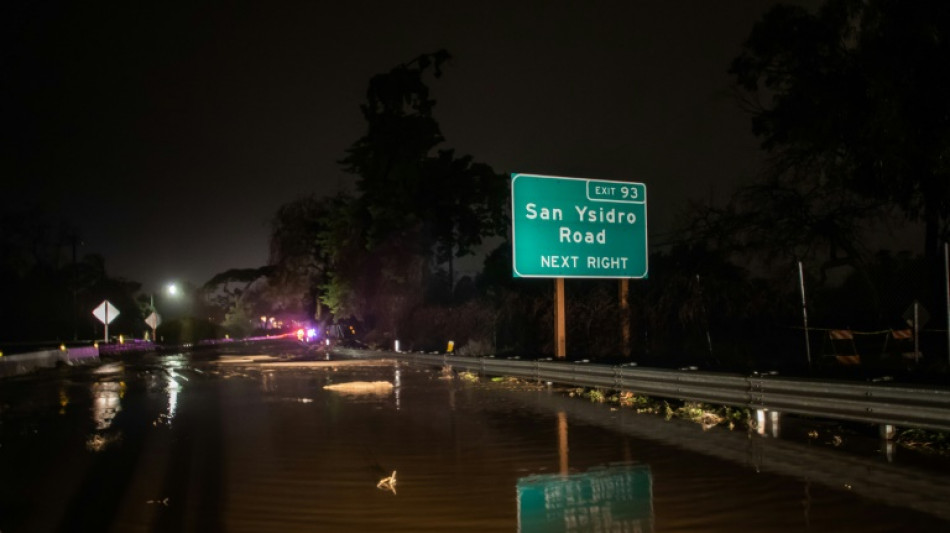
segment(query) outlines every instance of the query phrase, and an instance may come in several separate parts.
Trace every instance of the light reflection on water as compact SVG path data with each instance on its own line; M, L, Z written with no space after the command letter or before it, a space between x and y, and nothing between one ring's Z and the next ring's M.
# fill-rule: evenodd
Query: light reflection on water
M90 389L92 404L90 412L95 431L88 435L85 442L86 449L92 452L100 452L120 441L122 437L121 430L111 429L116 416L122 409L122 399L126 390L126 383L116 376L111 376L103 381L98 381L91 384ZM65 409L70 401L63 401L65 394L61 392L61 414L65 414Z
M0 411L0 531L52 530L64 524L87 530L254 531L516 531L519 523L518 485L526 479L583 479L604 466L621 462L649 468L651 513L640 529L656 531L884 531L946 530L947 521L861 497L865 482L851 474L878 471L876 464L839 455L829 461L808 449L761 448L761 437L668 422L653 416L620 412L545 390L503 391L498 384L441 379L438 371L392 364L371 368L321 368L227 367L188 362L187 358L153 358L126 367L122 374L96 379L86 388L88 399L67 388L68 406L61 406L63 382L49 383L49 406ZM573 508L562 531L592 531L591 520L608 521L606 509L630 496L612 497L604 489L610 483L594 483L560 491L577 501L584 491L600 490L594 515L583 515L583 506ZM44 438L52 429L90 423L88 411L74 409L88 401L97 435L119 434L124 436L91 456L85 447L67 437ZM352 395L323 390L326 384L377 380L393 382L392 393ZM0 405L44 394L40 383L0 389ZM46 408L54 415L55 427L36 431L9 431L41 415ZM910 492L918 500L950 493L938 480L926 479L926 491ZM877 482L884 488L905 487L897 473L883 469ZM855 490L836 486L838 474L820 475L844 467ZM380 490L379 483L396 471L399 490ZM32 510L32 501L44 501L44 513ZM152 424L163 417L174 424ZM787 473L786 464L803 474Z
M95 424L96 430L104 430L110 427L115 417L121 409L121 397L124 392L124 382L116 381L94 382L91 387L93 402L91 412L93 420Z
M164 368L167 380L165 389L168 396L168 406L165 415L165 419L167 424L171 425L176 415L178 406L178 397L184 387L179 382L188 382L188 377L176 373L176 369L181 368L184 363L174 360L166 362Z

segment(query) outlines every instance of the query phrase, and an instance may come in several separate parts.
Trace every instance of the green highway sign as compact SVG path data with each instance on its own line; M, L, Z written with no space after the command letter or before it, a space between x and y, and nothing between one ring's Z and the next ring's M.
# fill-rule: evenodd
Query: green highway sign
M513 269L514 277L585 278L646 278L648 273L647 242L646 185L640 183L559 177L516 173L511 175Z

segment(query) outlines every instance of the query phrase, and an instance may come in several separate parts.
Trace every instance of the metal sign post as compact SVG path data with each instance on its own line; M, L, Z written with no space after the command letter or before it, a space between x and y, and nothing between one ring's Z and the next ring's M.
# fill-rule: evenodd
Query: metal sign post
M621 320L621 351L623 357L630 357L631 353L631 316L629 302L629 280L626 278L622 278L619 284L619 301Z
M811 367L811 362L810 343L808 326L807 311L806 296L804 282L802 261L798 261L798 266L800 285L802 304L802 308L804 327L807 362L810 369Z
M916 300L910 306L905 312L903 317L908 325L912 327L913 331L914 347L914 358L915 364L919 363L920 355L919 335L920 331L929 321L930 316L928 310Z

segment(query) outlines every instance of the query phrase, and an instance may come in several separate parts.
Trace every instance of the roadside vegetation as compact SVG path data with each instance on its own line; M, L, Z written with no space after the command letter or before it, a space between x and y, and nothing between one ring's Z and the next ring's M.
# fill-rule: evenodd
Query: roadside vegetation
M679 419L696 423L706 430L716 427L732 430L751 432L758 431L758 422L754 412L748 409L697 402L656 398L627 391L615 391L584 387L569 387L560 389L562 393L571 398L602 404L611 409L629 409L637 413L661 416L667 420ZM946 432L918 429L900 429L894 440L899 446L915 452L942 457L950 457L950 436ZM448 379L456 379L468 385L482 383L516 388L520 390L540 389L548 387L540 382L513 377L497 376L483 379L478 373L469 371L455 372L450 365L441 370L441 377ZM816 424L804 434L809 441L822 442L834 447L844 446L855 435L868 433L868 429L847 424L836 424L832 426ZM809 426L805 417L806 422L800 425Z
M898 432L896 440L902 446L906 448L925 453L933 454L950 457L950 436L945 432L939 432L927 430L915 429L906 429Z

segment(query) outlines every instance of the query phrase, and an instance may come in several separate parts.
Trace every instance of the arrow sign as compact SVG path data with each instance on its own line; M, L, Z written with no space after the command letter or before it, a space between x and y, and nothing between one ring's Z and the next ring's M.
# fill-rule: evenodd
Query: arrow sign
M158 313L153 311L145 320L146 324L150 326L154 331L162 322L161 318Z
M110 324L120 313L108 300L104 300L101 304L92 311L92 313L98 320L104 324Z
M104 332L104 341L108 342L109 337L108 332L109 328L108 327L109 323L115 319L120 313L108 300L104 300L100 305L93 310L92 314L101 322L105 325Z

